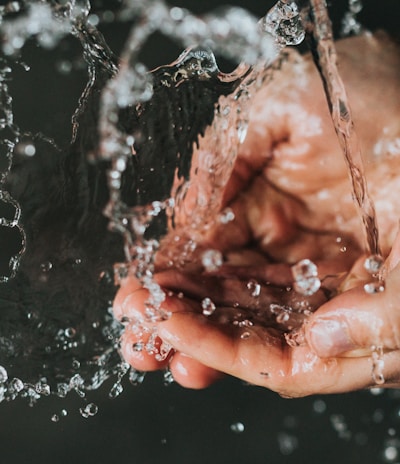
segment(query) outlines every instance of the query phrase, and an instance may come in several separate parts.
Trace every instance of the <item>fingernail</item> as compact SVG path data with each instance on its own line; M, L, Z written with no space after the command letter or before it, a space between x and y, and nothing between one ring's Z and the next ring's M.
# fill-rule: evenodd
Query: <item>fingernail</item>
M330 319L320 319L315 321L309 329L308 338L312 347L318 356L325 357L335 356L353 349L357 347L356 346L349 336L347 325L342 321Z

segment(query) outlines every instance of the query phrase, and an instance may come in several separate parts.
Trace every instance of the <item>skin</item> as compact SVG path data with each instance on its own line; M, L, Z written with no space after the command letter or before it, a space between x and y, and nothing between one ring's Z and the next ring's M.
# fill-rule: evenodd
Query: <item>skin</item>
M227 183L223 188L222 203L210 209L212 214L229 206L235 214L235 219L226 225L213 221L194 238L193 213L199 192L208 198L208 175L204 160L216 148L210 133L206 133L194 155L191 180L187 193L176 209L175 226L165 238L157 257L156 281L167 293L161 309L173 314L167 320L157 323L158 342L167 341L173 348L166 359L160 362L151 354L131 348L138 340L147 341L146 329L140 334L132 332L133 321L143 319L148 293L135 278L130 276L122 282L114 303L115 317L129 321L120 343L122 355L135 368L148 371L169 367L176 381L187 388L204 388L225 373L273 390L288 398L320 393L338 393L375 386L377 378L372 375L372 347L382 347L384 387L400 386L400 318L398 288L400 277L400 239L397 235L400 206L400 187L397 176L400 151L400 51L386 36L379 34L343 40L337 43L339 65L349 98L357 133L361 143L369 189L375 204L382 251L386 260L381 275L386 287L384 292L368 295L363 286L374 279L363 267L365 256L365 238L358 213L353 203L347 169L332 125L320 79L309 56L300 57L295 51L290 51L288 60L274 74L272 82L262 87L252 102L248 132ZM292 265L307 257L317 264L323 289L308 298L293 291ZM198 246L189 264L167 267L175 235L196 239ZM221 250L225 263L218 269L206 272L199 258L204 248ZM288 321L281 322L270 308L271 303L293 308ZM216 306L215 312L209 317L203 315L201 301L209 296ZM248 288L249 277L260 284L260 295L255 299ZM288 344L284 334L295 331L297 342ZM245 320L253 322L251 326L242 325Z

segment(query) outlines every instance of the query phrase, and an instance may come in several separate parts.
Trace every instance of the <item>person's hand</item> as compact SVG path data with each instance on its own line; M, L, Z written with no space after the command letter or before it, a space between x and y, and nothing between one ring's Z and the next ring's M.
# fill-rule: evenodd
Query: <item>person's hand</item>
M152 370L169 366L176 381L188 387L198 388L208 385L224 373L270 388L286 396L348 391L373 385L371 354L372 347L382 348L385 364L384 375L388 385L399 381L400 315L396 319L398 274L396 245L386 264L388 273L385 292L370 296L364 290L364 284L372 278L362 270L364 239L359 217L353 202L347 170L333 128L320 80L309 57L301 57L292 51L289 59L253 100L248 133L224 192L222 207L230 206L236 218L227 224L214 224L202 236L192 265L176 270L164 270L169 246L160 247L159 271L154 278L167 292L162 309L173 314L168 320L158 323L158 336L172 345L173 350L163 362L138 347L138 341L145 342L147 334L133 331L134 321L143 320L148 294L132 276L123 282L114 302L115 316L129 321L122 339L122 354L131 365L140 370ZM337 43L342 74L349 95L358 134L361 140L370 190L375 202L383 252L387 257L396 234L400 197L400 184L397 179L400 127L398 120L400 105L400 51L384 37L376 38L366 36ZM193 158L191 183L176 212L175 225L163 242L170 245L180 232L191 229L196 198L207 198L207 158L213 151L206 134ZM323 289L307 299L292 290L291 265L304 258L312 259L318 266ZM208 249L220 250L224 256L224 264L213 272L206 272L201 265L201 252ZM203 314L205 297L217 307L210 317ZM339 285L342 293L326 302Z

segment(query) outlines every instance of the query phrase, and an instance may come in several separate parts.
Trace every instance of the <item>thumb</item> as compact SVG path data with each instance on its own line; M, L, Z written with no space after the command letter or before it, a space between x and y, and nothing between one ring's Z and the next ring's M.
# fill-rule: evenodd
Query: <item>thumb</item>
M308 344L319 357L350 356L360 357L371 353L373 347L381 347L385 350L394 350L400 348L400 296L397 289L400 283L400 266L397 266L387 277L385 291L374 294L367 293L362 285L345 292L334 298L319 308L317 312L313 314L309 323L305 328Z

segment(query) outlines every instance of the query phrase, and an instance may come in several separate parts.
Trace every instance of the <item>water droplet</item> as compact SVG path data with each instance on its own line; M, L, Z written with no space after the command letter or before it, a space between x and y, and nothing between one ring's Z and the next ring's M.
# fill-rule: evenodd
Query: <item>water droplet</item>
M283 45L298 45L304 40L305 34L300 15L296 2L280 0L276 3L262 20L260 23L262 30L270 34L274 37L278 44Z
M144 347L144 343L141 341L134 343L132 346L133 351L138 352L139 352L143 351Z
M230 208L226 208L220 213L219 218L219 220L221 224L227 224L235 219L235 215L232 209Z
M98 410L98 406L97 405L93 403L89 403L83 408L81 408L79 409L81 416L85 418L92 417L97 414Z
M76 333L76 329L72 327L70 327L65 329L64 333L67 338L71 338L75 337Z
M205 251L204 251L201 258L204 269L208 272L213 272L217 271L219 267L223 264L223 256L221 252L217 250L210 249Z
M246 285L247 289L250 290L251 294L251 296L256 298L260 296L261 290L261 286L256 280L252 279L248 281Z
M6 369L2 366L0 366L0 384L4 384L8 379L8 374Z
M123 387L121 383L120 382L116 382L111 389L109 393L109 398L114 399L120 395L123 391Z
M292 454L298 447L298 438L295 436L286 432L280 432L278 435L278 443L281 454L285 456Z
M392 462L396 460L398 457L398 449L394 446L387 446L384 451L384 457L388 462Z
M75 359L73 359L72 363L72 367L74 370L78 370L81 366L81 364L79 360Z
M250 332L246 331L242 333L240 337L242 339L246 339L250 338L251 335Z
M374 396L378 396L383 394L385 390L383 389L385 388L374 387L369 389L370 393Z
M53 265L50 261L45 261L47 262L43 262L40 266L40 268L43 273L47 273L48 272L52 269Z
M281 312L276 316L276 321L280 324L282 324L290 320L290 315L289 311L285 310Z
M325 401L321 400L322 399L318 399L313 402L313 409L316 413L321 414L325 412L327 407Z
M294 289L299 293L303 295L308 296L312 295L318 291L321 285L321 281L318 277L318 271L317 267L313 262L308 259L305 259L300 261L291 268L294 279Z
M28 142L24 142L20 141L16 146L15 149L16 153L21 154L19 155L30 157L34 156L36 152L36 148L34 144Z
M209 316L213 314L216 309L216 307L212 300L209 298L207 297L203 299L201 303L202 308L202 312L204 316Z
M163 382L165 386L169 386L170 385L175 381L171 372L169 369L166 369L164 372L163 378Z
M145 376L145 372L138 371L133 368L132 367L129 373L129 380L132 385L137 386L143 383Z
M60 419L58 415L57 414L53 414L51 418L52 421L56 423L57 421L58 423Z
M57 384L57 395L62 398L65 398L70 390L69 385L65 383L61 383Z
M349 8L351 12L356 14L362 11L363 5L361 0L349 0Z
M10 389L17 393L21 392L24 388L24 384L22 380L18 378L13 378L10 383Z
M367 271L369 273L372 275L376 275L380 270L381 269L384 262L384 258L380 255L373 254L375 255L371 255L366 258L364 263L364 267Z
M369 294L373 294L380 293L384 291L385 291L385 286L384 282L378 281L374 281L364 285L364 291Z
M241 422L236 422L232 424L231 423L230 430L233 432L238 434L244 432L245 428L244 424Z
M345 420L345 417L341 414L332 414L330 417L330 421L333 428L338 434L339 438L346 440L350 440L351 436L351 431L349 430Z
M51 392L50 385L46 384L48 383L37 382L35 386L35 390L39 395L48 396L49 396Z
M287 344L293 348L297 347L302 346L306 343L305 338L304 330L301 326L299 329L295 329L288 333L285 333L284 336Z

